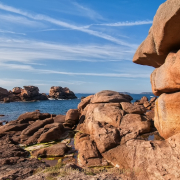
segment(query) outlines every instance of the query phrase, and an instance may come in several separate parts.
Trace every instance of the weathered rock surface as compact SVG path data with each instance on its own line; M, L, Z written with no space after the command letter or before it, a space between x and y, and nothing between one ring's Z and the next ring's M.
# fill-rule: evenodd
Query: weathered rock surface
M100 166L107 165L107 162L104 160L103 160L101 155L98 150L96 146L96 143L92 140L91 140L89 135L80 133L77 133L76 135L76 139L75 148L78 149L79 149L78 155L79 163L81 166Z
M48 113L40 113L40 111L35 111L31 112L27 112L25 113L20 115L17 120L18 120L22 123L26 123L30 121L34 121L39 119L42 120L48 118L49 118L52 116Z
M178 23L180 19L180 2L177 0L168 0L160 6L154 18L152 27L151 28L148 36L145 41L141 44L133 58L133 62L144 65L150 65L148 66L158 67L162 65L164 63L165 59L169 52L175 50L180 49L180 39L178 35L180 30L180 25L179 27Z
M180 69L180 51L176 52L178 53L172 53L174 52L169 53L164 64L160 67L155 69L151 75L151 80L152 90L154 94L158 96L162 94L163 93L176 92L180 90L180 79L179 81L180 72L179 67Z
M49 157L47 156L53 157L57 157L64 156L68 151L70 149L66 144L62 143L58 143L58 144L53 145L49 147L34 151L32 154L33 156L40 157Z
M156 68L161 66L164 62L166 57L166 55L161 55L157 54L156 49L152 32L152 30L150 30L148 35L147 37L138 48L133 58L133 62L138 63L136 64L147 65L152 66Z
M180 92L175 92L177 93L167 94L163 94L156 100L155 115L154 120L155 126L159 132L162 137L166 139L167 138L172 136L180 132L180 121L179 117L180 117L179 113L180 99Z
M72 109L68 110L68 112L66 114L65 118L65 122L68 126L72 127L78 123L80 114L79 113L78 109Z
M91 96L88 96L82 99L80 103L78 105L78 111L81 113L84 109L90 102L94 95L89 95Z
M130 140L123 145L118 146L115 148L103 153L104 158L108 160L110 162L115 166L120 168L121 169L131 169L138 170L138 173L133 177L139 180L144 179L179 179L179 170L178 170L180 166L179 156L179 152L178 150L180 145L179 141L180 137L179 139L180 134L177 134L166 140L162 141L152 141L134 140Z
M91 100L84 109L80 109L81 113L81 118L77 127L77 128L81 133L80 135L75 137L76 147L78 149L79 153L78 159L80 164L84 166L88 166L90 158L95 165L99 164L98 166L107 160L107 159L102 157L103 153L108 152L109 150L121 145L132 139L135 139L142 134L148 133L153 131L152 126L152 120L147 118L144 113L146 112L146 108L142 105L135 105L130 103L131 97L125 95L121 95L117 92L112 91L102 91L102 92L95 94ZM145 97L143 97L140 102L142 104L149 100ZM90 153L93 157L87 157ZM133 114L126 114L128 113L135 113ZM151 102L154 103L154 101Z
M62 134L66 132L64 132L64 127L62 121L61 123L57 122L57 120L54 121L54 115L51 115L47 113L41 113L38 111L33 111L35 112L31 112L25 113L19 116L17 120L9 122L9 123L2 126L0 126L0 137L2 137L6 135L10 136L13 140L13 141L17 143L21 143L26 145L30 145L38 143L47 142L61 139Z
M130 103L126 102L121 102L123 103L120 103L122 107L122 108L126 113L131 114L144 114L146 112L146 108L144 106L140 105L134 105Z
M108 90L104 90L104 91L99 92L94 95L91 100L91 103L102 103L117 102L130 102L132 99L132 97L128 95L118 93L118 92Z
M37 170L37 168L45 168L46 166L46 164L36 159L30 159L28 158L29 154L29 152L28 152L16 145L14 145L13 141L7 137L4 136L4 137L0 139L0 173L0 179L5 180L10 179L14 180L12 179L20 180L25 178L31 175L33 175L33 172Z
M65 123L65 115L57 115L57 116L53 118L55 123Z
M52 86L50 89L49 93L49 97L51 98L60 99L75 99L77 98L74 93L75 92L70 91L70 89L66 87L62 88L61 86Z
M39 88L35 86L24 86L24 89L23 89L19 87L17 87L13 88L13 90L8 92L6 89L0 88L0 101L8 102L21 101L31 101L42 100L46 100L48 99L46 94L42 93L43 94L39 93Z
M152 90L155 95L160 96L157 100L154 98L149 101L144 102L143 105L147 109L151 110L145 114L148 119L154 119L154 124L160 134L165 140L157 140L149 141L139 140L140 136L135 139L131 139L125 142L125 144L120 145L115 148L103 153L103 157L114 164L116 166L120 168L140 168L141 170L135 178L140 179L152 179L150 180L160 179L164 180L169 179L180 179L179 169L180 165L179 157L180 135L180 111L179 113L180 99L179 97L180 93L180 83L179 79L180 73L180 37L178 36L180 29L179 20L180 22L180 1L176 0L168 0L160 6L154 18L152 26L146 39L139 47L134 56L133 61L139 64L152 66L156 68L151 75L151 80ZM116 154L117 150L118 151L123 153ZM140 103L139 101L134 104Z

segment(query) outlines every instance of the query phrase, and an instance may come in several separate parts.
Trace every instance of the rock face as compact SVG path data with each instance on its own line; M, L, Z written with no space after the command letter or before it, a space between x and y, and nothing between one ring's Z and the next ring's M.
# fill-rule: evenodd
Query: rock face
M160 141L159 140L146 142L139 139L130 140L119 146L104 153L103 156L109 161L119 168L140 168L141 170L138 175L138 179L178 179L180 178L178 170L180 166L179 155L180 155L178 150L180 145L179 136L180 138L180 113L179 109L180 103L180 87L179 83L180 71L180 37L178 36L180 29L180 24L178 23L180 20L180 1L176 0L168 0L160 6L154 18L152 26L146 39L139 47L134 56L133 61L139 64L152 66L156 68L151 75L151 80L152 90L155 95L160 97L156 100L152 99L148 102L143 103L144 107L148 108L150 104L155 102L155 109L145 113L147 118L154 120L154 124L160 135L166 140ZM139 104L142 102L135 102L135 104ZM116 154L117 151L122 153Z
M144 179L150 180L153 179L179 179L179 175L178 170L180 166L179 156L179 152L178 150L180 145L179 140L180 134L178 134L164 141L145 141L136 139L130 140L124 144L119 146L104 153L103 152L103 156L115 166L121 169L129 169L129 172L132 168L136 173L130 178L139 180Z
M68 110L68 112L66 114L65 119L65 123L71 127L72 127L77 124L78 124L79 119L79 115L80 115L78 111L78 109L72 109Z
M157 11L153 21L153 24L149 32L149 34L145 41L140 45L134 56L133 61L134 62L139 64L152 66L156 68L160 66L164 63L165 59L169 52L174 50L178 50L180 46L180 39L178 35L180 30L180 25L179 27L178 23L180 19L180 2L177 0L167 0L166 2L161 5Z
M168 93L175 92L180 90L180 82L179 78L180 74L180 50L176 53L170 52L167 57L164 64L158 68L155 69L151 75L151 78L152 90L155 95L159 96L163 93Z
M4 101L6 104L6 102L23 101L31 101L42 100L46 100L48 99L46 94L42 93L41 95L39 92L39 88L35 86L24 86L24 89L23 89L19 87L17 87L13 88L13 90L8 92L6 89L0 88L0 101Z
M61 86L52 86L50 89L49 93L49 97L51 98L58 99L75 99L77 98L73 92L71 91L70 90L70 89L66 87L62 88Z
M180 102L180 92L175 92L177 93L169 94L162 94L156 101L155 113L155 117L154 119L155 125L159 132L161 136L165 138L165 139L170 137L174 135L175 134L180 133L180 114L179 110Z
M156 68L151 75L151 79L152 91L156 96L160 96L156 101L155 114L154 121L155 125L162 137L167 138L171 137L175 134L180 133L180 123L179 125L180 117L180 113L178 113L178 106L179 100L178 96L180 89L180 83L179 79L180 73L180 39L178 35L180 28L178 23L180 19L180 1L176 0L168 0L160 6L154 18L153 23L148 36L145 41L141 44L136 53L133 60L135 63L139 63L143 65L148 65L156 67ZM150 102L144 102L143 104L148 110ZM152 57L155 55L156 53L156 57Z
M80 165L86 166L90 166L90 164L94 166L98 166L107 163L107 159L103 155L103 154L132 139L138 138L137 137L142 134L152 132L152 121L145 116L146 108L142 105L134 105L129 102L133 99L128 95L121 94L117 92L111 91L102 91L90 97L87 97L87 99L91 99L91 101L82 100L82 102L78 105L80 114L80 120L76 130L80 131L80 134L75 136L75 145L79 152L78 160ZM83 108L82 107L83 101L85 101Z

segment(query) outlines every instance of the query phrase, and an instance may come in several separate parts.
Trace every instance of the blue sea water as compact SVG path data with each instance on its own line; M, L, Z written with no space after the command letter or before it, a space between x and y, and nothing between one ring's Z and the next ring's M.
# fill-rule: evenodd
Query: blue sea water
M79 98L78 99L66 100L51 100L32 102L18 102L4 103L0 103L0 114L6 115L2 117L0 117L0 120L5 120L9 121L17 119L19 115L23 114L21 113L36 111L34 110L39 110L43 113L57 114L61 114L65 115L68 110L71 109L77 109L78 104L80 103L82 95L84 97L85 97L92 94L77 94L75 95ZM148 97L148 99L155 96L152 94L130 94L133 98L132 102L136 102L135 101L140 99L144 96Z

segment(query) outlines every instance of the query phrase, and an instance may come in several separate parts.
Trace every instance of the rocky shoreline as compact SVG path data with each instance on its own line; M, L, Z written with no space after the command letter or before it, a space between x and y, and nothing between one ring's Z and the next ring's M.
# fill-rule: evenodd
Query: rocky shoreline
M0 87L0 102L8 103L9 102L26 101L31 101L44 100L48 100L49 98L56 99L73 99L77 98L74 93L75 92L70 91L70 89L66 87L64 88L60 86L53 86L50 88L49 95L48 95L44 93L39 93L39 88L35 86L22 86L25 88L17 87L13 88L12 91L10 89L9 91L6 89Z
M179 24L180 16L180 1L176 0L168 0L160 6L153 20L153 24L145 41L140 45L135 54L133 60L135 63L152 66L156 68L151 75L152 92L160 97L154 97L149 100L145 96L133 103L130 95L120 93L115 91L105 90L81 99L77 109L71 109L64 115L57 115L46 113L42 113L38 111L30 112L20 115L18 119L7 123L8 124L0 123L0 179L4 180L11 179L24 179L31 180L36 179L40 180L49 179L65 180L76 179L82 179L103 180L107 179L140 180L176 180L180 179L180 131L179 94L180 88L179 83L180 35L179 37L180 28ZM53 98L66 97L59 93L63 88L51 88ZM56 164L53 165L43 158L48 158L56 160ZM9 97L4 89L0 89L0 99L5 94ZM64 90L72 94L66 87Z
M37 167L41 167L41 172L39 176L44 175L43 171L48 168L49 164L45 159L46 163L42 162L42 158L55 158L64 159L69 158L71 163L70 167L73 166L87 170L93 170L89 167L106 167L125 169L133 171L126 177L134 175L133 167L128 166L119 156L119 152L129 151L130 146L125 147L128 149L123 149L125 144L131 142L135 144L136 140L139 144L140 142L149 143L148 138L151 136L157 140L159 136L153 124L154 110L156 97L152 98L150 101L145 97L138 101L131 103L132 97L128 95L123 94L113 91L101 91L100 93L83 98L79 104L77 109L71 109L64 115L55 115L47 113L41 113L38 111L28 112L19 116L17 120L11 121L4 125L0 125L0 140L1 144L0 171L1 169L0 179L21 179L32 175L36 171ZM119 177L125 176L124 173L119 173ZM17 165L22 161L21 168ZM59 169L65 168L63 166ZM67 165L68 163L63 161ZM58 165L58 160L56 162Z

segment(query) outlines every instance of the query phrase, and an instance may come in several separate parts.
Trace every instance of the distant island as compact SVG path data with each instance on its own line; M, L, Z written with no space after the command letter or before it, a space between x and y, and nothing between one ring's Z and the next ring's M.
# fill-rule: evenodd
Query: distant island
M151 92L142 92L139 94L154 94Z
M120 92L118 93L125 94L131 94L133 93L125 92Z

